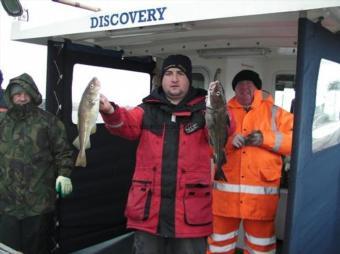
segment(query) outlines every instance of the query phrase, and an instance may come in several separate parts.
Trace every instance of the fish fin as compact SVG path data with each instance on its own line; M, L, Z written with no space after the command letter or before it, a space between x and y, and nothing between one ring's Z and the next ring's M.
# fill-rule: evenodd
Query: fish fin
M226 162L226 157L224 153L225 152L221 153L219 157L218 156L219 161L217 161L216 166L216 169L214 177L215 180L221 180L227 182L227 179L222 169L222 164L223 166ZM214 158L217 160L217 156Z
M226 157L224 152L223 150L219 158L220 160L218 163L219 166L220 164L222 168L222 164L223 165L227 162Z
M91 145L90 138L89 138L87 143L86 144L85 149L87 149L91 148Z
M213 147L213 141L211 137L209 137L209 141L208 139L210 145Z
M97 127L96 129L96 124L92 127L91 131L91 135L92 134L96 133Z
M222 169L221 168L217 168L216 172L215 170L214 180L219 180L227 182L227 179Z
M87 164L86 157L85 153L79 152L79 153L76 160L75 166L82 167L86 167Z
M73 146L75 146L79 151L80 147L79 136L77 136L75 140L73 142Z
M217 68L214 75L214 81L222 80L221 79L221 68Z
M215 153L214 152L213 158L214 164L219 165L220 165L220 167L224 164L226 163L226 158L223 150L220 155L219 155Z
M217 157L215 153L213 156L213 161L216 166L217 163Z

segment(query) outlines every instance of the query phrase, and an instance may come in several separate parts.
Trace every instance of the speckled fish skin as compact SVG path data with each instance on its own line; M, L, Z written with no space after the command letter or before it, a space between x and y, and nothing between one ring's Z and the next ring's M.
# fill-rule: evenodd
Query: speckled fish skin
M87 163L85 150L91 147L90 142L90 135L96 132L96 123L99 112L99 99L100 93L99 93L101 85L98 79L95 77L90 81L83 94L79 105L78 112L78 131L79 135L73 143L79 150L78 156L76 161L75 166L86 167Z
M206 112L205 117L209 135L209 141L213 149L214 156L215 172L214 179L217 180L228 181L222 169L223 164L226 163L226 157L224 149L225 145L227 141L228 133L228 116L226 110L226 101L224 91L222 86L219 81L215 81L209 86L207 98L206 103Z

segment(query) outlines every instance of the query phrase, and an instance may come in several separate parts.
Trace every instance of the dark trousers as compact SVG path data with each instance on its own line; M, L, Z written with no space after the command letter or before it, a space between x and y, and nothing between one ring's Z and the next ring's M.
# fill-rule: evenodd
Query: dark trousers
M0 242L5 244L12 248L25 254L49 254L50 231L53 215L54 214L49 213L41 215L29 217L21 219L17 219L16 217L7 215L0 215Z
M133 254L205 254L207 249L206 237L194 238L167 238L155 235L140 231L136 231L135 236L133 250Z

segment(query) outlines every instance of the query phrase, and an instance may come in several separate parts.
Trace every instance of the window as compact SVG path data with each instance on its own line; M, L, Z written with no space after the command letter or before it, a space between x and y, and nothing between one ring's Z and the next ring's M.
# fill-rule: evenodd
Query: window
M289 74L283 73L281 74L277 74L275 78L275 104L285 109L286 111L291 112L293 111L293 100L295 96L294 86L295 84L295 75L293 74ZM283 156L283 167L282 174L281 183L280 187L284 189L288 188L289 175L290 161L290 156Z
M321 59L318 76L315 107L313 122L313 129L312 133L313 145L313 152L316 152L340 143L340 73L340 64L325 59Z
M106 96L109 100L114 102L121 106L133 107L141 103L142 99L150 93L150 74L145 73L102 67L79 64L75 64L73 69L72 92L72 101L73 107L72 116L72 120L75 125L78 121L78 117L77 113L79 104L83 93L90 80L94 77L97 77L101 83L101 89L100 93ZM104 123L100 115L99 115L96 123Z
M281 107L290 112L292 111L292 103L295 96L294 86L295 80L295 75L293 74L277 74L275 78L275 103L276 105Z
M193 67L192 74L192 83L193 87L205 89L207 89L208 83L210 82L209 77L208 71L203 67Z

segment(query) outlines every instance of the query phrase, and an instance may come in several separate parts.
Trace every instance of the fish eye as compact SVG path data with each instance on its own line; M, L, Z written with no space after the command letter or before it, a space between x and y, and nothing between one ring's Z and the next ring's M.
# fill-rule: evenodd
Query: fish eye
M93 88L94 86L94 84L90 84L90 88Z

